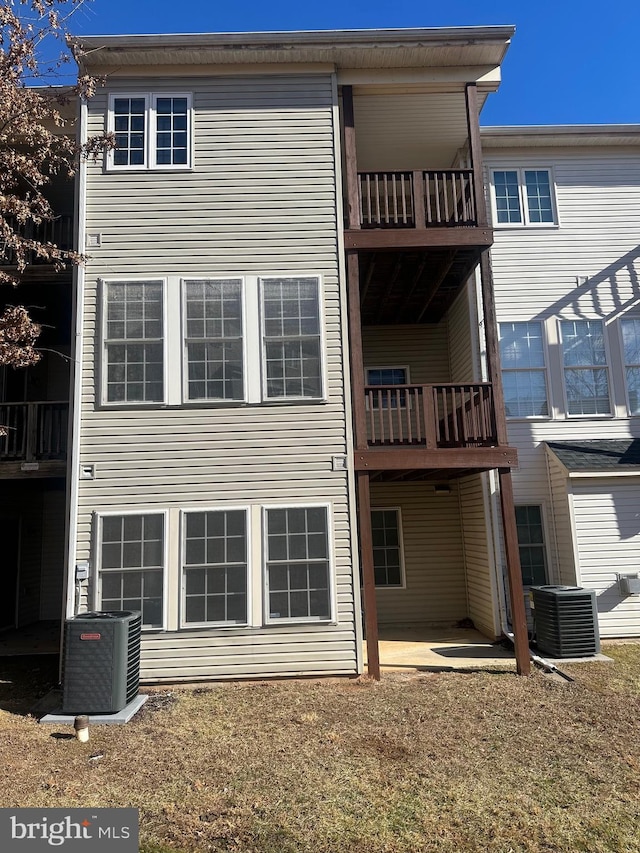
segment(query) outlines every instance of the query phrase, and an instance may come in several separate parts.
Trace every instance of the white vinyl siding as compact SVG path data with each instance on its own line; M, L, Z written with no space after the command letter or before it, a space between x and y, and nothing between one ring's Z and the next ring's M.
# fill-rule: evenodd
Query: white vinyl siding
M361 661L356 612L358 589L353 578L351 474L332 470L331 457L348 455L348 422L345 407L345 292L338 241L339 199L336 192L337 98L331 74L248 74L157 79L143 88L156 94L193 91L195 170L105 171L100 164L87 163L87 235L101 234L100 247L90 249L85 271L80 465L94 464L97 477L79 482L77 560L91 559L92 511L167 510L171 583L167 585L167 630L143 636L141 674L144 680L161 681L323 674L354 675ZM244 506L250 510L252 531L260 531L263 505L331 504L333 621L263 625L263 593L252 575L250 594L250 627L212 626L182 630L179 577L180 512ZM250 335L259 361L261 352L258 278L321 278L324 399L261 403L261 372L245 370L247 405L185 404L181 392L181 283L188 280L244 279L245 292L254 287L255 297L245 299L245 341ZM167 278L168 384L168 407L96 408L95 336L98 322L97 278L113 276L115 268L123 278ZM102 132L108 96L102 90L88 103L90 134ZM140 78L109 78L111 91L129 93L140 87ZM262 559L259 534L251 539L253 566Z

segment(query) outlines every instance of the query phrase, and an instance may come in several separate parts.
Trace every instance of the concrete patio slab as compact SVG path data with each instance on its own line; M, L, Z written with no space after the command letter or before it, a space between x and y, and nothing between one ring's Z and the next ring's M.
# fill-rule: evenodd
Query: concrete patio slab
M381 671L430 670L482 669L486 667L500 667L515 668L515 657L511 651L489 640L478 631L468 628L381 628L379 640Z

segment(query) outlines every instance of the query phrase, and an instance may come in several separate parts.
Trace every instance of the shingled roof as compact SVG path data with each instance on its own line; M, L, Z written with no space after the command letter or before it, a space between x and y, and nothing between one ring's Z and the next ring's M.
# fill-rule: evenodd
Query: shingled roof
M568 442L546 442L548 447L569 472L609 472L613 474L624 471L634 471L640 474L640 439L597 439Z

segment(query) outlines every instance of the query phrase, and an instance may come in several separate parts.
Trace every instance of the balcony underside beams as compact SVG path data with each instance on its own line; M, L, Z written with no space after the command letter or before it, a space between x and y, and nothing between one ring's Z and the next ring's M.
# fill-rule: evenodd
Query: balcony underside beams
M475 247L488 248L493 244L493 231L489 228L470 227L450 228L440 228L410 229L385 229L357 230L349 229L344 232L346 249L360 249L373 250L411 248Z
M0 460L0 480L4 480L9 479L14 480L21 479L21 480L58 477L64 477L67 472L67 462L63 460L50 460L33 463L28 463L16 461L6 461ZM28 466L28 470L25 470L25 466Z
M442 471L467 469L466 473L490 470L496 468L508 468L517 466L517 449L507 446L486 448L449 448L429 450L421 448L404 448L374 449L355 451L355 469L363 471L407 471L417 469L425 471L435 470Z

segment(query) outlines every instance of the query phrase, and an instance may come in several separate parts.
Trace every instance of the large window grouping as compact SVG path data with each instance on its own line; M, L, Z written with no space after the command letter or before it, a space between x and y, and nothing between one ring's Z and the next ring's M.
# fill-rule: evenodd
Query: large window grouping
M564 372L564 380L568 414L576 416L583 415L607 415L611 413L608 373L603 324L602 320L567 320L560 323Z

